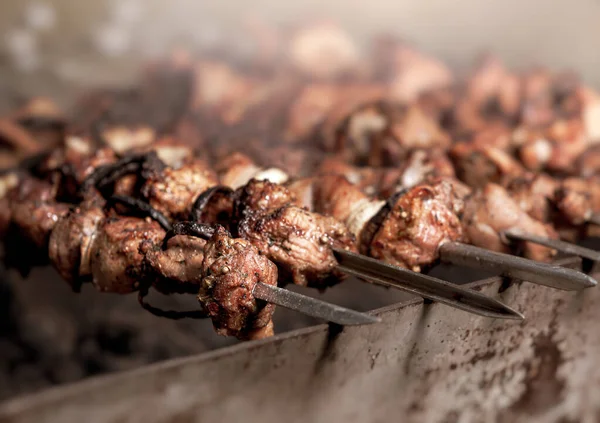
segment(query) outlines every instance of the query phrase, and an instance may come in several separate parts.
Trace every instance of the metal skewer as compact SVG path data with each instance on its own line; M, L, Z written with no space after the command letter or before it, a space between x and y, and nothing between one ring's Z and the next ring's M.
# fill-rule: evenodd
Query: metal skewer
M253 294L256 298L318 318L342 325L357 325L377 323L381 321L379 318L362 313L281 288L274 286L264 284L260 282L255 285L253 290ZM206 239L210 239L214 233L214 227L209 225L192 222L177 222L169 226L168 231L163 240L163 247L166 247L168 240L177 235L191 235Z
M507 230L501 234L509 240L513 240L530 242L551 248L561 252L574 255L594 261L600 261L600 252L589 248L579 246L565 241L552 239L515 230Z
M338 269L343 272L359 277L372 283L395 288L466 311L487 317L522 320L524 316L502 303L478 292L461 287L436 278L384 263L378 260L344 250L334 248L333 252L339 264Z
M381 322L380 318L352 310L326 302L275 286L264 284L259 282L254 287L253 294L256 298L290 309L318 318L341 325L354 325L371 324Z
M493 271L504 276L521 279L530 282L562 290L580 290L591 287L596 286L597 282L589 276L581 272L556 265L529 260L521 257L491 251L470 245L456 242L446 242L439 247L440 258L442 262L474 268Z

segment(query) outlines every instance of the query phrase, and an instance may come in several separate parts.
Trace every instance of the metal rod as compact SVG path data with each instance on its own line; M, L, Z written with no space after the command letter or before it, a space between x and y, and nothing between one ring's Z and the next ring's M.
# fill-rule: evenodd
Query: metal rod
M338 269L344 272L358 277L372 283L395 288L469 312L487 317L523 320L523 315L500 302L482 294L433 277L421 274L395 266L358 254L334 248L334 254L339 263Z
M439 249L441 261L462 266L493 271L504 276L520 279L541 285L563 290L580 290L594 286L598 283L591 277L581 272L555 265L530 260L520 257L491 251L470 245L453 242L448 242L441 245Z
M530 242L551 248L567 254L571 254L594 261L600 261L600 252L589 248L579 246L568 242L535 235L515 230L509 230L502 233L509 240L513 240Z
M315 317L344 326L353 325L371 324L381 322L380 318L332 304L285 289L270 285L264 284L259 282L254 287L253 294L256 298Z

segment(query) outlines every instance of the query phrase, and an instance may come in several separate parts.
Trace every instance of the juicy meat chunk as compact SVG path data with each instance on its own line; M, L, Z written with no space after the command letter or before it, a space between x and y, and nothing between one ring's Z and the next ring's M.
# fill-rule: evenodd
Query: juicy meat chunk
M589 148L584 152L580 156L577 161L576 169L579 169L579 175L583 177L588 177L596 175L600 175L600 145L596 144Z
M507 185L507 189L511 196L521 209L533 218L541 222L550 222L553 217L553 204L555 192L559 185L557 181L548 175L543 173L536 174L527 174L513 180Z
M327 175L317 178L314 183L313 196L313 210L332 217L341 222L345 222L349 217L354 206L368 198L364 193L350 182L346 177L337 175Z
M58 221L51 233L49 241L49 257L52 264L58 272L72 287L76 287L83 279L91 275L90 261L93 243L98 232L98 228L105 217L102 207L98 204L88 201L72 210Z
M53 186L43 181L38 180L31 178L23 180L19 186L9 194L10 206L10 210L13 226L19 231L20 235L32 242L38 248L44 250L48 247L48 243L51 231L62 216L69 212L69 206L65 204L57 203L53 200L55 195L55 190Z
M586 222L592 215L594 211L594 203L598 204L599 197L600 192L596 192L596 196L594 196L594 185L583 179L577 178L568 178L561 182L560 186L556 188L555 195L555 204L561 215L570 223L574 225L580 225Z
M234 214L238 219L247 214L254 214L258 213L263 214L272 212L287 204L294 204L296 199L293 193L282 185L263 180L252 179L245 185L237 190L235 194Z
M554 172L569 173L573 172L576 161L588 146L588 142L582 122L578 120L572 119L570 120L557 120L545 131L542 137L536 137L527 141L520 147L519 156L528 169L534 170L547 169Z
M400 167L401 176L398 181L397 185L406 188L410 188L420 183L427 182L433 178L440 177L455 177L454 166L443 150L436 149L430 150L416 150L411 153L406 160Z
M490 183L467 199L463 216L463 222L466 234L473 245L499 252L510 253L512 248L503 242L501 233L506 230L518 230L535 235L552 238L558 238L555 232L551 227L532 218L512 199L507 191L499 185ZM555 254L554 250L535 244L526 242L521 245L525 257L533 260L548 261Z
M463 202L455 193L453 187L449 182L441 180L432 185L420 184L400 195L387 214L372 239L361 244L362 253L389 263L417 271L434 263L438 258L438 248L443 242L452 241L461 241L463 237L463 232L459 216L463 208Z
M175 292L182 293L197 293L202 277L202 265L204 258L204 248L207 242L200 238L185 236L177 236L169 240L166 250L156 245L152 241L143 243L140 250L144 256L144 264L146 277L153 277L153 285L158 291L166 294Z
M264 284L276 286L278 279L277 267L257 250L250 242L242 239L233 239L225 229L218 227L211 239L207 242L204 248L204 258L201 269L202 278L198 298L203 308L210 316L216 331L221 335L235 336L241 339L259 339L273 335L273 328L272 317L275 308L274 304L266 304L256 299L253 295L254 286L259 282Z
M521 165L507 153L497 148L491 147L485 147L464 142L459 142L453 146L450 152L450 157L453 161L458 179L466 183L473 188L481 187L489 182L494 183L504 183L522 175L525 171Z
M203 161L199 160L195 160L177 169L171 168L166 168L159 174L151 177L147 180L142 188L142 194L147 198L150 205L167 216L172 219L182 220L187 219L192 207L193 203L198 196L207 189L217 184L217 180L215 175Z
M151 242L159 246L166 233L158 223L150 220L130 217L106 218L100 226L92 247L91 262L91 267L94 284L99 291L126 294L137 290L142 282L144 277L142 264L144 257L139 250L143 242Z
M277 264L284 277L291 277L294 283L299 285L316 287L322 289L340 281L343 275L336 270L337 263L330 247L335 247L350 250L356 250L354 237L344 225L331 217L316 214L292 205L287 205L269 213L262 213L250 214L240 221L238 227L239 235L256 246L261 253Z

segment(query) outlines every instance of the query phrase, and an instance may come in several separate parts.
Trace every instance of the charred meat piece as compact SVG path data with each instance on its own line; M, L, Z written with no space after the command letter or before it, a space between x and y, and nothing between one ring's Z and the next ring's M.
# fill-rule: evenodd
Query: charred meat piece
M204 248L207 243L204 239L186 236L177 236L169 240L166 250L158 246L152 240L142 243L141 250L144 257L145 278L151 278L153 287L158 291L164 294L179 293L193 293L197 295L202 277L202 265L204 258Z
M258 251L249 241L241 239L233 239L224 228L218 227L211 239L207 242L204 248L204 258L201 269L202 278L198 298L200 303L212 319L216 332L222 335L236 336L241 339L259 339L273 335L272 316L275 308L274 304L268 304L256 300L253 295L254 285L259 282L270 285L277 285L278 275L276 266Z
M579 178L567 178L555 189L555 205L563 217L570 223L574 225L580 225L586 222L592 215L595 210L593 205L599 205L600 195L598 188L594 189L594 184Z
M49 241L49 257L52 264L64 280L71 285L74 290L78 292L80 283L91 276L91 261L92 249L99 227L105 218L102 202L95 199L88 199L60 219L52 231Z
M332 218L313 213L292 205L286 205L268 214L247 217L240 222L238 227L239 235L257 247L261 253L277 264L284 277L290 276L295 284L323 289L342 280L343 276L340 272L336 271L337 262L332 254L331 247L355 250L355 243L354 238L343 224Z
M144 281L143 266L144 257L140 251L140 246L145 242L151 242L159 246L166 232L157 223L151 220L130 217L106 218L100 226L92 246L91 261L91 268L94 284L99 291L126 294L136 291Z
M245 207L240 205L236 206L236 215L234 219L237 223L236 228L239 236L249 241L278 266L284 277L291 277L294 283L322 288L339 281L342 275L335 270L337 263L331 251L331 247L355 250L354 238L343 224L333 218L310 212L292 204L293 195L283 187L266 181L262 182L251 181L246 188L255 195L238 197L238 203L244 197L254 208Z
M572 119L568 120L555 120L550 127L543 132L541 136L532 136L519 148L519 156L524 165L531 170L541 170L545 169L563 174L573 174L575 170L574 166L577 160L588 147L588 141L583 124L580 119Z
M502 184L522 175L525 171L519 163L507 153L499 149L492 147L484 147L465 142L459 142L452 147L450 151L450 157L454 164L457 177L468 185L474 188L481 187L489 182Z
M524 211L533 218L541 222L551 222L554 216L554 211L553 204L556 190L559 186L559 182L545 173L528 173L520 177L514 179L508 183L507 189L513 199L519 206Z
M177 169L171 168L167 168L158 174L150 176L142 187L141 191L152 207L161 212L169 218L176 220L182 220L187 219L195 199L199 195L207 189L217 184L216 176L208 167L206 163L198 159L195 159Z
M25 177L17 187L10 192L9 196L12 225L19 233L21 237L28 239L34 246L41 250L46 251L51 231L62 216L66 215L69 210L69 205L55 202L56 191L55 187L47 182L35 179L30 177Z
M432 185L424 184L418 185L398 196L394 203L389 205L389 210L370 240L361 240L361 252L374 258L380 259L388 263L418 271L433 264L438 258L438 247L445 241L463 241L463 231L459 217L463 209L463 202L455 193L453 187L448 181L441 180Z
M490 183L467 199L463 216L464 231L470 241L473 245L504 253L511 253L511 247L504 242L501 235L504 230L519 230L523 232L554 239L558 237L550 225L545 225L529 216L510 196L508 192L499 185ZM548 261L553 257L555 251L537 244L525 242L521 246L525 257L533 260Z
M397 188L410 188L418 184L426 182L438 177L455 177L455 173L453 164L443 150L436 149L430 150L416 150L411 153L406 160L400 167L401 175L396 184Z

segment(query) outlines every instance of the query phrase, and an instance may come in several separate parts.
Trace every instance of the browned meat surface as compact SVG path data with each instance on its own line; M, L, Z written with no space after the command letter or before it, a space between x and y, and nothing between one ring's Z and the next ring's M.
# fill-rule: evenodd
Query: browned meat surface
M49 258L54 267L67 283L75 287L83 280L91 275L90 261L92 252L92 246L97 235L99 227L105 217L102 205L97 201L89 200L72 210L60 219L52 231L49 241Z
M363 167L353 166L338 157L333 156L323 160L316 171L317 175L340 175L345 177L353 185L368 195L376 195L389 180L397 179L400 172L400 170L393 168Z
M399 197L381 224L371 240L361 245L362 253L389 263L417 271L434 263L438 257L438 248L441 243L448 241L461 241L464 237L459 215L462 211L463 204L461 199L457 197L450 183L442 180L432 185L417 185Z
M55 188L49 183L31 178L25 178L21 182L9 195L12 224L18 231L20 235L30 241L38 248L44 250L48 247L49 236L52 230L60 218L69 212L69 205L54 202Z
M235 189L247 183L260 169L253 161L250 157L240 153L233 153L233 154L226 156L217 162L214 169L217 173L221 184Z
M594 211L594 200L598 203L600 191L594 198L593 193L593 185L584 179L576 178L567 178L555 189L555 203L557 208L563 217L570 223L574 225L580 225L586 222L592 215Z
M269 213L248 214L238 225L239 235L250 242L258 248L260 252L276 263L282 274L282 278L290 277L295 284L316 287L322 289L340 281L343 275L335 269L337 264L330 247L356 250L354 238L343 224L332 218L313 213L292 205L287 205Z
M492 147L484 147L464 142L459 142L452 147L450 151L450 157L454 164L457 177L468 185L475 188L483 186L489 182L502 184L522 175L525 171L519 163L507 153L499 149Z
M270 213L286 205L295 203L296 199L293 193L284 186L267 181L263 181L252 179L245 185L237 190L235 194L236 198L234 206L235 207L234 214L239 218L246 214L261 214Z
M315 179L313 191L313 210L319 213L330 216L341 222L346 222L350 215L354 206L361 202L368 200L368 197L357 187L350 182L346 177L337 175L325 175Z
M451 140L449 136L432 117L428 116L419 106L410 106L405 115L399 121L394 121L390 128L390 132L400 145L404 149L409 151L417 149L425 149L438 148L445 149L449 147Z
M430 150L416 150L411 153L406 160L400 167L401 176L396 185L402 188L410 188L418 184L426 182L437 177L455 177L454 166L444 151L439 149L434 149Z
M507 186L507 189L513 199L521 209L533 218L541 222L550 222L554 216L553 203L555 196L555 191L559 186L559 182L548 175L543 173L527 173L521 177L513 179Z
M146 277L153 279L153 286L160 292L167 294L178 292L183 293L198 293L202 275L202 266L206 241L202 239L188 236L178 236L170 239L165 250L152 241L142 243L141 251L144 256L144 264Z
M167 168L158 174L152 176L147 180L142 188L142 194L147 198L150 205L170 218L178 220L183 220L187 219L194 201L203 192L207 189L217 184L217 177L205 162L197 159L190 162L177 169L171 168Z
M577 161L576 168L579 172L579 176L586 178L591 176L600 175L600 145L594 145L589 148L580 155Z
M222 335L236 336L241 339L259 339L273 335L272 316L275 308L274 304L266 304L254 298L253 293L255 285L259 282L269 285L277 285L278 278L277 267L257 250L250 242L242 239L233 239L222 227L218 227L213 236L206 244L204 248L204 258L201 269L202 278L198 298L202 306L211 318L216 331Z
M528 169L534 170L547 169L551 171L565 173L573 173L577 158L588 148L588 141L583 124L580 120L571 119L573 120L559 120L554 122L548 129L541 138L535 137L520 147L519 156Z
M463 222L465 233L473 245L499 252L510 253L511 247L502 241L501 233L506 230L518 230L540 236L552 238L558 238L555 232L551 227L532 218L512 199L507 191L499 185L490 183L466 200L465 210L463 216ZM556 251L538 245L526 242L522 245L524 257L540 261L549 261Z
M137 290L143 281L143 256L140 252L140 245L146 241L159 245L166 234L158 223L150 220L130 217L106 218L99 228L98 233L92 245L91 266L94 284L99 291L126 294Z

